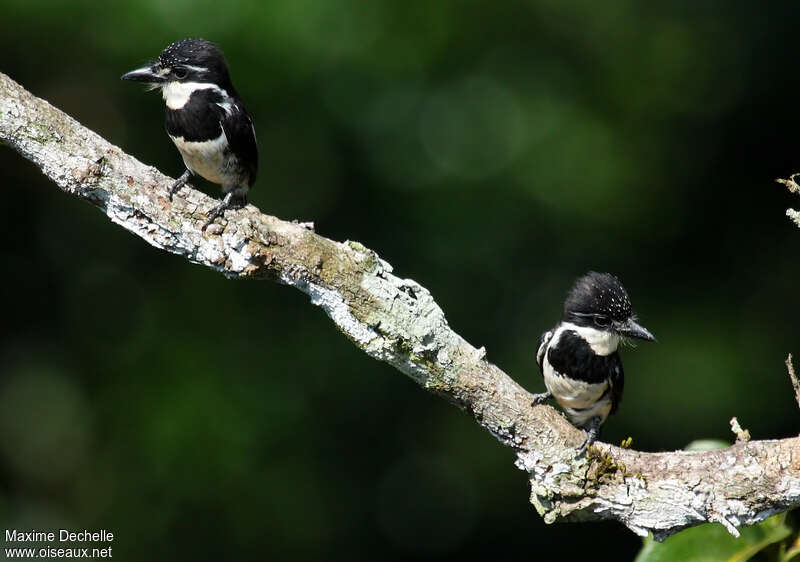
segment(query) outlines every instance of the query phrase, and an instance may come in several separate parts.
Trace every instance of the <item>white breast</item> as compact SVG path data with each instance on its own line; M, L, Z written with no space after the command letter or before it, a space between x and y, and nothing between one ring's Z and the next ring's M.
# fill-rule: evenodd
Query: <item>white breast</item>
M585 425L592 417L600 417L602 423L610 413L612 405L610 395L603 396L608 387L607 383L592 384L562 376L555 372L548 362L544 378L546 386L574 424L578 426Z
M188 169L209 181L219 184L231 183L235 180L228 176L228 155L225 151L229 143L224 131L216 139L201 142L185 141L183 137L170 137L182 155L185 164Z

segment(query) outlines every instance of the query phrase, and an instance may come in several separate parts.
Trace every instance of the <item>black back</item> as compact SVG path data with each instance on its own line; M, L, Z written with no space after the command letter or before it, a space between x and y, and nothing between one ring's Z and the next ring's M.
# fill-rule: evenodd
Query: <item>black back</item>
M247 166L248 180L248 186L252 186L256 182L258 162L257 144L254 127L250 117L239 100L237 100L237 108L231 116L226 114L221 124L228 140L231 150L240 157L240 162ZM241 112L240 118L235 117Z

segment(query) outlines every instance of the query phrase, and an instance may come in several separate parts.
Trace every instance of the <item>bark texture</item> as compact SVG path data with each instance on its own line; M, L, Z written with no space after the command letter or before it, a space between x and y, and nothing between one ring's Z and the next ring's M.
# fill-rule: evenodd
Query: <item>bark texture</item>
M298 288L326 312L338 329L369 356L389 363L427 389L458 405L517 455L516 466L530 475L531 501L546 522L614 519L642 536L651 531L658 540L703 521L718 521L736 535L736 526L758 522L775 513L800 505L800 439L740 442L723 451L647 453L600 444L586 457L575 458L583 435L550 406L531 407L531 395L497 367L486 361L484 350L473 347L449 327L444 314L429 292L415 281L394 275L390 265L358 242L336 242L314 233L305 225L288 222L263 214L252 205L227 214L204 232L199 229L216 201L187 186L171 203L166 195L173 180L129 155L0 73L0 140L37 165L62 190L95 205L115 223L153 245L233 278L268 279Z

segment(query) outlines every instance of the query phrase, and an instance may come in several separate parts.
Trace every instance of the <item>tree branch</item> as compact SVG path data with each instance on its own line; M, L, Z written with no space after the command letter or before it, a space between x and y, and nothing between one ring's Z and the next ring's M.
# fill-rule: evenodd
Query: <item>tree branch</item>
M574 457L584 436L550 406L531 407L531 395L449 327L444 315L428 291L415 281L394 276L390 265L358 242L334 242L298 225L265 215L251 205L237 212L226 212L224 224L211 225L204 234L200 229L215 200L187 187L171 203L166 195L172 180L132 157L0 73L0 139L36 165L65 192L94 204L117 224L157 247L218 271L230 278L270 279L294 287L309 295L313 304L322 307L341 332L369 356L389 363L427 389L458 405L517 455L516 466L530 474L531 501L546 522L615 519L642 536L650 532L660 540L686 527L707 521L719 521L734 535L736 526L758 522L775 513L800 505L800 439L740 442L725 450L699 452L645 453L601 444L586 458Z

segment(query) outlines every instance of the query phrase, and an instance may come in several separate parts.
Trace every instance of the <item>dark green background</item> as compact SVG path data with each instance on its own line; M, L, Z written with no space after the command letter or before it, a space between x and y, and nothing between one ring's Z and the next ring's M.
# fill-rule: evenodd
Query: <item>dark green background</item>
M262 168L250 202L283 219L313 220L323 236L360 241L433 293L454 329L532 392L543 389L533 358L539 334L558 320L562 300L574 278L590 269L611 271L623 279L643 323L660 339L622 352L628 377L621 412L607 423L602 437L612 443L632 435L635 448L652 451L680 448L695 438L732 438L727 421L735 414L757 439L797 434L797 411L782 361L789 352L800 353L797 335L800 232L783 215L796 200L772 180L800 170L797 2L476 1L336 0L87 2L3 0L0 17L0 70L143 161L177 177L183 164L163 129L161 99L118 77L154 57L172 40L197 35L219 42L229 58L235 83L256 121ZM125 560L372 560L573 557L592 551L630 559L641 541L618 523L545 526L528 502L526 475L513 467L513 454L455 408L419 389L400 373L361 354L297 291L265 282L234 282L149 246L115 226L97 210L63 194L16 154L0 151L3 308L0 335L0 526L113 530L115 558Z

